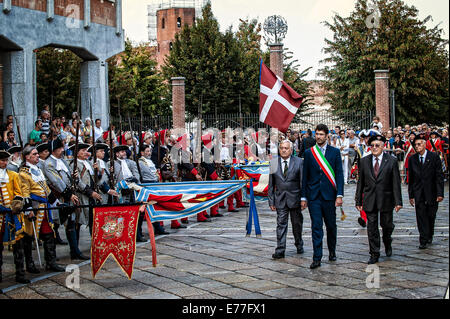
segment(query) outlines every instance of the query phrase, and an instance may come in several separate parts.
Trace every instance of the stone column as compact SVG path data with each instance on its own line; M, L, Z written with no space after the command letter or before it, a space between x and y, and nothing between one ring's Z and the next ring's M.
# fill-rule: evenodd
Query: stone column
M21 130L21 136L24 144L28 142L29 133L33 130L35 121L37 118L37 110L35 88L35 64L35 58L33 50L28 49L17 51L10 51L2 54L3 70L3 106L4 104L3 120L5 120L7 115L13 115L12 108L13 103L18 123ZM16 125L13 129L16 130Z
M283 55L283 44L279 43L277 44L269 44L270 50L270 68L276 75L282 79L284 79Z
M84 121L86 117L90 117L90 103L92 106L92 120L101 119L103 128L108 127L109 119L108 115L109 113L108 95L107 62L100 60L95 61L86 61L81 63L81 119Z
M172 108L173 116L173 129L185 129L185 77L175 77L171 78L172 84L172 100L173 110Z
M382 132L389 130L390 124L390 113L389 90L389 70L375 70L375 88L376 94L375 98L376 102L376 114L380 119L381 124L382 122L383 127Z

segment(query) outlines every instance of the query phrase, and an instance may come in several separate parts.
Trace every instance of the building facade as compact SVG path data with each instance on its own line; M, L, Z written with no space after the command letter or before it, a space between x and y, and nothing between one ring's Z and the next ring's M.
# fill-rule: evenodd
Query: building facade
M93 117L102 119L102 123L107 123L109 118L108 67L106 60L124 50L124 33L122 27L122 0L0 0L0 111L3 107L3 119L12 112L13 104L19 125L25 133L32 131L37 114L36 79L36 59L35 50L45 47L51 47L69 49L82 59L81 68L81 114L82 118L88 117L90 113L89 105L92 104Z

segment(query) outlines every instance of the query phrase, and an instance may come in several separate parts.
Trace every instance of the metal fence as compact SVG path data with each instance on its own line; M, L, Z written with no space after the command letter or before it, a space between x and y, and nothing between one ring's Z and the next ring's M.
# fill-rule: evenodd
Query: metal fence
M291 124L291 129L305 131L308 129L314 130L318 124L325 124L331 129L338 125L345 129L353 129L358 130L370 128L370 125L375 112L369 111L363 111L341 112L326 110L307 111L300 117L296 117ZM259 121L259 114L221 114L202 114L202 129L211 128L215 128L221 130L228 128L252 128L256 130L269 127ZM160 130L172 128L173 124L172 116L142 116L142 122L143 130ZM186 129L190 132L196 131L199 117L193 116L186 116ZM121 122L118 117L112 117L112 120L117 129L122 125L122 130L126 131L130 129L128 118L123 117ZM141 117L132 117L131 120L133 130L139 130L141 121Z

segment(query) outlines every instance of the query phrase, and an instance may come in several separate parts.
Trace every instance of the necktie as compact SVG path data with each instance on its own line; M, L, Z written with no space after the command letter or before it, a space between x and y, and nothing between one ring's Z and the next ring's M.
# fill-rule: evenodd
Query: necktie
M422 155L420 158L421 165L425 164L424 163L424 158Z
M283 173L285 178L287 176L288 168L288 166L287 161L284 161L284 172Z
M379 172L379 160L377 156L376 158L376 162L374 167L374 171L375 177L377 177Z

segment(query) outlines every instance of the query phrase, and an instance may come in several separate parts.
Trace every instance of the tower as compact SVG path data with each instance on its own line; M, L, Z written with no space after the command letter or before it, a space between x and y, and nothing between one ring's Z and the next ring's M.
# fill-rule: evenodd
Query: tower
M164 63L166 57L170 52L176 34L182 30L183 26L188 25L190 26L194 24L196 17L200 17L202 13L202 9L209 0L155 0L152 4L148 6L148 27L149 41L151 46L157 46L156 57L159 70Z

